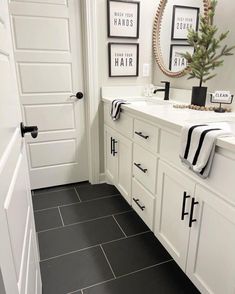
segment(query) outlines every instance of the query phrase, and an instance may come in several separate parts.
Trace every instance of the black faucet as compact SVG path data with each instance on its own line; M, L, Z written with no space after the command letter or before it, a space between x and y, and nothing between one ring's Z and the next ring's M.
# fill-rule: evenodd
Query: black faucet
M170 86L170 82L166 81L162 81L160 82L165 84L165 88L163 89L155 89L153 93L156 94L158 92L164 92L164 100L169 100Z

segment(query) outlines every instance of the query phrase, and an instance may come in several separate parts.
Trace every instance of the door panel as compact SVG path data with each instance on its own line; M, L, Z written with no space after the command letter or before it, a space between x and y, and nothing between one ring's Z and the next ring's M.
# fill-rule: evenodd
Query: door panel
M4 286L7 294L14 294L25 293L24 289L29 283L34 285L34 290L30 293L35 294L35 280L31 277L27 282L24 278L25 265L28 255L28 249L27 245L28 239L28 228L31 227L31 239L36 245L36 236L32 205L25 146L25 140L21 138L20 125L22 119L17 88L16 75L11 36L8 7L8 0L2 0L0 3L0 98L0 232L1 236L0 247L0 265ZM38 293L41 294L41 279L39 269L39 258L37 248L35 245L31 252L34 256L33 266L39 271L38 279Z
M38 105L32 106L25 106L25 116L26 124L33 125L37 124L38 128L42 131L46 131L71 130L75 128L75 118L73 105L72 103L68 104L45 105L43 106ZM43 112L43 117L42 115Z
M187 272L190 278L203 293L226 294L235 294L235 255L234 251L235 245L235 209L223 201L216 195L197 185L195 196L200 206L195 210L194 217L198 220L193 225L191 229L189 252L187 266Z
M29 49L32 50L48 50L69 51L69 27L68 20L63 19L36 17L15 16L13 19L13 25L15 33L15 45L17 50ZM58 39L58 30L60 32L60 36Z
M29 204L27 192L27 186L25 176L26 163L23 160L23 155L24 154L20 153L16 165L6 198L4 205L9 232L12 248L17 276L19 280L19 276L21 263L23 252L23 246L26 227L27 218L29 211Z
M56 141L48 143L34 143L29 144L31 162L31 166L34 168L43 167L51 165L64 164L71 164L75 162L76 162L76 141L74 140L66 140L62 141Z
M31 187L35 189L45 187L65 184L88 180L87 141L85 127L85 100L70 98L70 94L83 91L82 58L82 47L80 11L80 1L72 0L68 1L56 0L39 1L10 1L10 9L14 39L14 49L17 66L17 75L21 101L24 107L24 119L27 124L39 126L39 135L36 141L38 145L32 145L33 141L30 136L26 136L27 148L29 158ZM53 158L47 156L54 144L59 146L58 154ZM63 153L59 152L63 149Z
M114 155L117 157L117 187L123 196L130 205L131 203L131 191L132 165L132 142L129 140L118 134L115 134L115 139L117 142L115 150L116 150L117 154Z
M192 196L194 191L194 183L189 179L179 172L161 162L160 161L158 175L158 188L156 206L156 214L155 233L157 237L162 243L182 269L185 271L189 238L190 230L188 225L189 219L187 214L184 220L181 220L183 198L184 192ZM190 201L188 200L185 207L185 212L189 212Z

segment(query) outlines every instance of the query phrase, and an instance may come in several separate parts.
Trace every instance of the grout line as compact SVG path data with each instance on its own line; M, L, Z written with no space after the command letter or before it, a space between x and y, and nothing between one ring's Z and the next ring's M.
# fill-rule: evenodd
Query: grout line
M71 254L84 251L88 249L93 249L91 248L99 247L99 244L98 244L88 247L72 251L58 255L43 259L40 260L40 262L43 262L51 260L57 258L65 256Z
M82 202L82 201L77 190L76 191L76 187L74 187L75 192L80 202Z
M58 255L54 256L44 259L40 260L40 262L48 261L49 260L60 257L64 256L78 252L83 251L85 250L94 248L99 246L104 245L118 241L124 240L129 238L144 234L148 233L151 231L148 231L144 232L133 235L127 237L123 237L113 240L101 243L102 244L97 244L83 248L68 252Z
M62 222L63 228L65 226L64 223L62 215L59 207L58 208L59 214Z
M70 190L74 188L72 187L68 188L63 188L56 190L49 191L45 192L47 191L42 192L38 192L34 194L35 196L42 195L46 194L60 192L61 191Z
M71 205L75 205L79 203L80 202L72 202L74 203L59 205L60 206L55 206L42 209L34 210L34 212L39 212L49 210L55 208L53 209L60 207L66 207Z
M80 292L81 290L81 294L83 294L83 290L81 288Z
M114 216L113 214L112 216L113 218L119 228L124 235L126 238L127 236L122 228Z
M116 276L114 272L110 262L109 261L107 256L102 246L101 244L100 247L108 264L113 275L116 280Z
M111 281L120 279L121 278L135 274L139 272L147 270L152 268L157 267L162 265L173 261L173 259L172 259L156 264L140 269L123 275L116 277L116 279L111 279L98 283L95 284L84 288L82 289L81 290L84 290L92 288L96 286L104 284ZM68 292L70 293L66 293L69 294L75 293L73 292ZM80 290L80 289L78 290L75 291L75 292Z
M148 231L147 231L135 234L130 236L124 237L114 240L108 241L101 244L104 245L109 244L114 242L123 240L131 238L137 236L145 234L151 232L150 230Z
M83 201L79 202L75 202L67 204L64 204L57 206L50 207L42 209L34 210L34 212L46 211L47 210L59 207L66 207L74 205L76 205L88 202L96 201L108 198L114 197L121 196L121 194L113 194L115 195L106 196L101 198L97 198L90 200ZM127 211L124 212L132 211L132 209L131 209ZM119 214L118 212L117 215ZM124 213L123 211L122 213Z
M112 215L107 215L100 217L87 220L82 221L69 224L64 224L64 227L67 227L79 224L81 224L94 221L103 219L112 217ZM61 228L61 226L52 228L46 230L38 231L38 233L40 233L53 230ZM59 207L54 207L54 209L57 208Z

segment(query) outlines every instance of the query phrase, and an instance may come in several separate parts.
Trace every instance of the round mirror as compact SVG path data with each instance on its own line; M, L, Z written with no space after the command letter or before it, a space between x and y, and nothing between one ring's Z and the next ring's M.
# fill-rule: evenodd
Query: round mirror
M186 60L179 54L187 52L193 52L193 47L189 46L187 42L188 29L191 28L197 29L199 24L199 15L202 13L207 14L209 5L209 0L161 0L155 16L153 31L153 48L154 56L159 67L164 74L170 77L180 77L184 75L187 65Z

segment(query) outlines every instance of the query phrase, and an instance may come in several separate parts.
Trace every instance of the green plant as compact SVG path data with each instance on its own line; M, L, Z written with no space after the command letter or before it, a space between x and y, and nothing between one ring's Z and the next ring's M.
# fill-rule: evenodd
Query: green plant
M216 68L223 65L224 60L220 58L224 56L228 56L233 55L232 51L235 47L235 46L229 47L225 44L221 49L221 43L225 40L229 33L229 31L222 33L217 37L218 27L212 22L214 21L215 11L217 3L217 0L211 0L207 15L200 17L200 21L199 30L197 31L190 29L188 35L188 43L195 48L193 55L188 52L181 54L188 62L188 66L185 70L189 75L189 79L196 78L200 80L199 85L201 88L202 84L216 76L216 73L212 74L211 72Z

